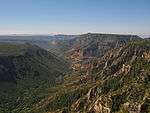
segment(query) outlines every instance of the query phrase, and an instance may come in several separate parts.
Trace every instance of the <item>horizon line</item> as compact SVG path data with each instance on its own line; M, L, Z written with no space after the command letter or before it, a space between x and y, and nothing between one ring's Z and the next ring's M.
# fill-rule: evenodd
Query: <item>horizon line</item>
M150 36L150 34L141 34L127 33L115 33L101 32L86 32L82 33L71 33L73 34L69 33L15 33L1 34L0 32L0 36L48 36L63 35L76 35L91 34L105 34L120 35L136 35L141 37L145 37L149 38Z

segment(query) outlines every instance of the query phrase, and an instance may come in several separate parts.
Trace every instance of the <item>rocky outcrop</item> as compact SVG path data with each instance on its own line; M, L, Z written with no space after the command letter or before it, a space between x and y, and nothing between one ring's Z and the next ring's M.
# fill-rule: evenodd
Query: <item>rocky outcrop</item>
M144 52L142 56L144 58L149 62L150 62L150 52Z
M97 85L92 88L89 89L88 93L77 101L76 102L72 108L76 110L76 112L83 113L127 113L148 113L149 111L149 100L147 96L149 97L149 71L149 56L150 46L145 46L142 44L138 42L138 44L136 43L128 44L120 48L117 48L109 51L101 58L95 60L96 63L93 63L93 66L91 76L94 72L93 76L97 76L95 80L95 82L100 81Z
M89 109L91 112L94 111L94 113L110 113L111 112L111 109L108 107L108 104L110 104L111 103L111 100L109 100L109 97L107 98L107 100L110 103L104 102L102 101L102 98L97 99L96 102L93 104L93 107ZM106 99L106 98L105 99ZM109 101L110 101L110 102Z
M71 60L72 62L72 66L73 70L79 70L80 67L80 71L82 66L82 70L85 66L85 69L88 64L89 59L97 58L101 58L105 53L112 49L121 47L121 46L126 44L128 41L135 40L141 40L138 36L126 35L120 35L102 34L92 34L91 33L87 34L81 35L73 39L73 42L71 46L72 49L71 49L68 51L66 53L67 58Z

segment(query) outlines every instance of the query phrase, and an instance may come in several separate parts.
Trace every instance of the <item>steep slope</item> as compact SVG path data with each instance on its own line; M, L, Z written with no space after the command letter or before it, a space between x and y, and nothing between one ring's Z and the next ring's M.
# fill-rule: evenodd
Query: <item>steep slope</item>
M0 44L0 90L1 88L0 97L0 112L5 113L11 112L10 111L15 113L19 112L19 113L23 112L24 109L30 107L30 105L46 95L46 89L50 87L60 83L63 82L63 77L68 70L68 63L65 62L53 54L42 49L37 46L35 46L28 44L10 44L2 43L4 44Z
M141 39L141 38L135 35L126 35L110 34L101 34L87 33L89 34L85 34L81 35L75 37L77 38L72 39L71 44L72 48L75 49L82 49L86 51L84 53L83 51L83 56L84 54L88 56L88 54L91 56L96 56L98 57L103 55L103 51L105 51L109 49L111 48L118 47L128 42L129 41L134 40ZM102 50L105 49L106 49L106 50Z
M99 113L112 113L110 112L119 113L149 113L150 111L150 57L150 42L148 41L141 41L139 42L132 42L123 47L110 51L102 58L95 65L91 71L93 71L92 72L91 76L94 77L95 82L96 81L100 81L100 83L96 85L88 91L87 95L86 95L79 99L72 105L74 113L75 112L80 111L78 112Z
M90 68L90 74L76 72L70 76L66 76L62 85L58 85L57 87L53 87L53 93L41 101L33 105L32 112L39 113L149 113L150 111L150 41L133 41L135 42L130 42L122 47L116 48L107 52L103 57L92 60L92 68Z
M0 112L5 113L9 112L12 113L78 113L144 113L150 113L150 74L150 42L147 40L143 40L137 37L136 38L130 39L127 38L127 42L120 43L119 46L115 46L109 49L101 56L95 54L92 56L84 58L84 60L81 56L81 61L90 65L84 65L84 67L82 62L83 68L77 68L80 69L72 73L68 73L63 77L60 75L64 75L66 68L66 63L62 61L57 57L51 53L43 50L36 46L32 46L28 44L22 45L24 46L18 45L2 45L0 55L2 58L1 71L2 75L6 74L8 77L1 77L1 81L0 104ZM69 41L71 42L65 47L74 47L70 45L76 44L76 38ZM15 58L15 60L9 60L8 56L11 57ZM81 51L83 49L85 47L81 47ZM21 60L19 59L21 56ZM30 66L32 67L30 70ZM85 71L85 67L87 67Z
M67 56L70 61L71 59L72 64L72 68L75 70L83 69L85 66L85 71L88 68L90 63L93 58L99 58L103 56L108 50L115 48L120 47L128 42L132 40L142 40L141 38L135 35L126 35L108 34L97 34L87 33L89 34L85 34L78 36L75 38L71 40L69 40L70 47L69 51L66 52L66 56Z

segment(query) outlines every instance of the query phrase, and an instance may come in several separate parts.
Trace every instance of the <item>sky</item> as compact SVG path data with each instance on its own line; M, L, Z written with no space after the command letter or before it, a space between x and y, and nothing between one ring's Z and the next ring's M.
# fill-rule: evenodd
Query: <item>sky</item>
M127 34L150 35L150 0L0 0L0 34L79 34L91 32L96 33L112 33Z

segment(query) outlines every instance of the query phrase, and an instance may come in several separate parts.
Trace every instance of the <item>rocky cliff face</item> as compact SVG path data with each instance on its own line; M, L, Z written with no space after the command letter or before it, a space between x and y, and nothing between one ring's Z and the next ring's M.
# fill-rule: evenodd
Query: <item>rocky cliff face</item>
M76 70L71 73L67 73L64 77L59 76L63 69L64 63L58 58L54 55L48 53L36 47L23 47L20 52L20 49L14 49L18 51L15 51L9 47L9 52L2 49L0 53L2 58L1 57L1 62L0 73L5 73L9 77L14 74L10 80L11 82L7 81L7 79L1 78L1 80L11 83L11 87L15 85L16 90L12 89L6 96L6 90L0 92L0 112L5 113L9 112L16 113L149 113L150 111L150 42L147 40L142 40L137 38L130 41L124 42L116 46L116 45L107 50L102 56L93 53L88 56L79 53L83 53L84 48L91 46L88 41L86 43L87 36L82 43L89 45L90 46L80 46L80 40L79 42L79 46L76 42L76 38L72 40L69 45L72 43L71 49L75 52L78 47L79 51L73 53L69 57L76 65ZM49 83L53 82L56 81L57 85L51 86ZM11 69L13 69L12 74L6 72ZM93 41L93 37L87 40ZM100 39L95 39L95 43ZM106 47L110 48L108 43ZM13 58L8 58L9 55ZM14 91L17 91L14 96ZM51 75L47 75L48 72ZM115 38L117 41L119 40ZM19 92L17 90L20 89Z
M92 67L89 74L76 72L75 75L67 76L66 77L63 84L59 87L59 91L53 96L51 96L51 99L45 98L45 101L42 101L45 106L35 108L35 113L41 110L45 110L49 113L149 113L150 111L150 72L149 54L150 50L150 41L133 41L121 47L110 50L101 58L97 58L92 61Z
M84 112L93 113L113 113L111 112L118 113L146 113L150 112L149 105L150 107L150 88L149 90L150 81L149 76L150 78L150 65L149 60L150 44L149 42L132 42L134 43L127 44L127 45L117 49L112 50L108 52L101 58L97 64L97 66L93 68L93 73L96 80L94 81L101 81L100 84L95 85L94 87L90 89L88 93L84 96L76 101L72 106L73 112L77 112L86 113Z
M121 35L103 34L90 34L92 33L81 35L73 39L72 38L71 48L73 48L66 52L68 59L70 59L72 62L72 66L73 70L82 70L84 66L86 71L89 66L90 68L91 60L93 60L95 58L99 58L103 56L106 52L114 48L116 48L120 47L124 45L128 42L134 40L141 40L141 38L137 36L131 35Z

